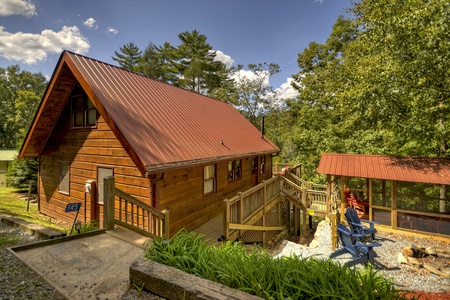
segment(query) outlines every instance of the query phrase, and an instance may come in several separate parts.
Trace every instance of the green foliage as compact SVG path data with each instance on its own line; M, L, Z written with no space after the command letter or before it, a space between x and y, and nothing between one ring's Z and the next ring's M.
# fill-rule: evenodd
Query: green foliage
M353 1L349 19L339 16L327 41L322 44L312 42L298 57L299 73L294 75L294 86L301 94L293 101L288 101L286 123L289 130L282 137L280 143L282 148L285 161L300 161L304 163L306 179L313 180L319 158L326 152L397 155L437 156L444 157L449 155L450 131L450 75L450 43L448 37L450 26L450 7L446 0L380 1Z
M97 221L93 221L89 223L83 223L81 229L80 228L80 233L86 233L92 231L97 230L101 227L99 227L99 222Z
M250 64L247 66L248 70L244 71L243 65L239 65L231 70L235 79L234 92L236 95L234 104L248 120L256 126L259 126L261 116L268 114L273 109L276 107L277 96L269 82L270 77L280 72L279 65L272 63L261 63L257 64Z
M121 67L128 70L133 72L137 70L137 66L142 57L142 51L140 51L139 47L134 44L134 43L131 42L119 48L121 53L115 51L115 56L111 56L113 60L118 62Z
M28 190L30 181L32 182L32 192L36 192L37 190L38 161L33 158L26 158L22 159L17 159L13 161L11 170L8 171L6 175L7 177L7 185L22 190Z
M209 247L198 234L193 233L179 232L170 240L156 239L144 249L146 258L177 268L194 275L210 280L268 299L405 299L395 287L393 283L385 278L371 267L360 271L353 268L344 267L329 260L305 259L301 257L287 257L275 259L269 256L265 250L256 246L252 251L247 251L245 247L239 243L226 242L217 247Z
M36 112L40 99L45 88L46 82L45 78L41 73L34 74L27 71L21 71L18 65L13 65L6 68L0 68L0 149L14 149L22 144L23 140Z

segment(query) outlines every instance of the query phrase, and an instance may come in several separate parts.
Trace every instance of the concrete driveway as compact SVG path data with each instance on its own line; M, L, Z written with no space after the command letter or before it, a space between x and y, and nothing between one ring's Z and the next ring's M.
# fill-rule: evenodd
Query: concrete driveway
M118 228L108 232L100 231L50 240L39 243L10 248L14 254L44 278L69 299L119 299L129 289L129 268L134 261L143 256L142 245L149 239L126 229Z

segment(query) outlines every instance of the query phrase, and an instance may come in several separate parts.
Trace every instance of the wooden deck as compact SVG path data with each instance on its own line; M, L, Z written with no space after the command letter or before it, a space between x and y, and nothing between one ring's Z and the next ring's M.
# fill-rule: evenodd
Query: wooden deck
M218 240L223 234L224 236L223 214L220 214L202 225L194 230L193 231L202 235L203 235L205 241L212 245L216 245L219 243Z

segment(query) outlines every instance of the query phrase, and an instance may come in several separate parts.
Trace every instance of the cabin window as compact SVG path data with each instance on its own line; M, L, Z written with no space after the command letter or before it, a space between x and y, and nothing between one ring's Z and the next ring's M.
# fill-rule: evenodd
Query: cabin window
M113 176L113 168L103 167L98 167L97 173L98 191L98 203L100 204L104 204L104 178L109 176Z
M5 173L7 172L8 168L8 162L4 161L0 161L0 174Z
M72 121L72 127L91 127L96 125L97 117L97 111L91 100L87 96L86 94L76 95L71 97Z
M266 161L265 156L260 156L260 166L261 174L266 174Z
M204 166L204 195L208 194L215 193L216 189L216 166L214 165L207 165L209 166Z
M242 178L242 161L240 160L236 160L228 162L228 180L229 182L233 182L238 180Z
M58 190L60 193L69 194L70 178L70 164L67 162L59 162L59 183Z

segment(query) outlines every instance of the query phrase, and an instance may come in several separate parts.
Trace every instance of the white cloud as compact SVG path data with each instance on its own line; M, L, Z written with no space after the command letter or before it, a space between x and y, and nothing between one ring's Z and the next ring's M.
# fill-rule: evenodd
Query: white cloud
M96 21L93 17L89 18L85 21L83 22L84 26L90 29L96 30L97 28L98 30L98 25L96 25Z
M270 84L268 71L261 71L261 74L258 74L252 71L248 70L242 70L244 69L234 72L231 78L238 82L242 80L243 81L254 81L263 79L263 85L267 86Z
M37 15L35 6L31 1L27 0L2 0L2 4L0 6L0 16L20 15L28 17L30 17L34 15Z
M114 28L110 27L108 27L108 32L111 33L115 34L116 36L118 34L118 30Z
M279 98L284 99L289 99L294 98L299 95L298 91L293 88L291 84L293 80L293 78L287 78L287 81L280 86L280 87L276 89L277 95L278 93Z
M229 56L223 53L222 51L218 50L216 50L212 51L216 53L216 55L214 59L223 63L229 68L233 66L234 62L234 60Z
M21 32L13 33L6 32L4 27L0 26L0 55L10 60L16 60L21 61L27 64L33 64L46 59L48 54L59 53L64 50L68 50L83 54L87 53L90 47L87 39L82 36L77 26L70 27L64 26L61 31L57 32L49 29L43 30L40 34L24 33Z

